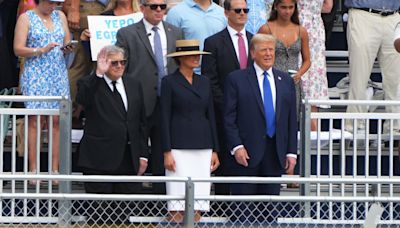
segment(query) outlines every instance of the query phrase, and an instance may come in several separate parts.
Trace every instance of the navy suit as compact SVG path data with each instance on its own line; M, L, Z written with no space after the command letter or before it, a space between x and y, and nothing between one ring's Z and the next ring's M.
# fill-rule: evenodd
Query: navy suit
M234 156L231 156L230 163L230 171L232 175L239 176L279 176L285 172L286 157L287 153L296 154L297 150L297 127L295 86L291 77L286 73L273 69L276 89L276 132L274 137L270 138L266 136L266 122L263 103L254 67L254 65L243 70L238 70L229 74L225 82L224 99L225 97L224 122L227 143L229 151L239 145L244 145L250 158L248 161L248 167L241 166L235 161ZM237 184L232 186L232 194L279 194L279 185L272 188L266 187L257 188L256 186L249 187L250 185Z
M162 148L164 152L173 149L213 149L213 151L218 151L218 144L212 98L211 86L207 78L194 74L192 85L187 81L178 69L174 73L163 78L162 83L161 98Z

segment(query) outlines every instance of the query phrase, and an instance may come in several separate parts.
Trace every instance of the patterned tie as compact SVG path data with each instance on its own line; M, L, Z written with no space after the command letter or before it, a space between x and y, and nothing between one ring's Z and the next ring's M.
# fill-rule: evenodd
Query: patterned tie
M263 100L266 122L266 132L268 136L272 138L275 134L275 125L276 127L275 120L275 113L273 105L273 100L272 96L271 87L268 78L268 74L265 70L264 74L263 87L264 102Z
M162 78L166 75L164 67L163 53L162 50L161 39L159 34L158 31L159 27L155 26L151 29L154 31L154 40L153 38L154 44L154 53L158 70L158 95L160 95L161 91L161 82Z
M123 110L127 111L126 110L126 109L122 99L121 95L118 91L116 85L117 81L112 81L113 89L113 93L115 98L117 102L118 104L119 102L120 108L122 105Z
M247 66L247 57L245 45L244 40L241 33L239 33L241 32L237 33L238 39L239 57L240 69L245 69Z

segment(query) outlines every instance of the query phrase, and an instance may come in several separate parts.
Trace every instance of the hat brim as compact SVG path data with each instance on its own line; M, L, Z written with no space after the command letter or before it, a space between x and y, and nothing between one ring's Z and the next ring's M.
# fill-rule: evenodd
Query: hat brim
M198 55L211 54L210 52L198 51L182 51L178 52L174 52L166 55L166 57L177 57L181 56Z

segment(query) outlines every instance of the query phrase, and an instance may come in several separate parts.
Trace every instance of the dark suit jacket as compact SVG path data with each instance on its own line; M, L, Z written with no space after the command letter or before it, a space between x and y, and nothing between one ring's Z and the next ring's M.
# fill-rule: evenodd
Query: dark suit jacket
M204 51L211 52L211 55L202 55L202 75L207 76L211 80L212 88L216 110L217 113L222 115L223 107L223 100L224 82L227 75L232 72L241 68L229 33L227 27L225 29L207 38L204 43ZM250 42L253 36L250 32L246 32L246 35L248 43L248 47L250 48ZM248 61L248 66L251 66L253 62L250 55L250 50L249 48Z
M252 66L247 69L235 71L228 75L225 85L225 97L224 123L226 134L226 140L230 151L235 147L239 145L244 145L249 155L249 167L256 167L262 160L264 154L269 152L266 146L266 123L263 103L254 67ZM282 167L284 171L286 159L286 153L296 154L297 150L297 126L295 90L293 79L286 73L273 69L276 89L276 151Z
M162 147L164 152L173 149L212 149L218 152L218 145L211 89L209 81L207 78L194 74L192 85L187 81L178 69L176 72L163 78L162 83L161 96L162 132Z
M130 146L132 158L132 164L137 173L139 166L139 158L143 157L147 158L147 142L145 136L146 119L142 88L139 82L133 78L124 76L122 77L128 102L128 111L125 111L115 100L113 93L103 78L100 78L95 75L90 75L78 81L78 89L77 100L85 109L86 118L84 132L80 147L80 155L78 161L79 166L100 171L114 171L121 163L128 140L131 142Z
M146 110L146 115L150 116L154 109L157 100L158 72L155 57L142 19L140 22L128 26L120 29L117 34L117 40L116 45L125 49L128 55L129 60L125 70L128 77L133 77L140 81L142 85L144 93L144 99ZM176 48L175 43L176 40L183 39L183 34L180 29L168 23L164 22L163 23L167 39L167 53L174 52ZM172 73L178 68L172 58L168 58L167 66L168 70L168 74Z

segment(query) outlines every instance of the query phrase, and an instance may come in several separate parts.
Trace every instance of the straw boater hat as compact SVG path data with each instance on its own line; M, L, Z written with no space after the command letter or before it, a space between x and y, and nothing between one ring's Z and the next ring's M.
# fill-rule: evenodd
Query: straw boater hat
M182 56L195 55L210 54L212 53L201 51L200 52L199 41L197 40L176 40L176 51L172 53L165 55L168 57L177 57Z

